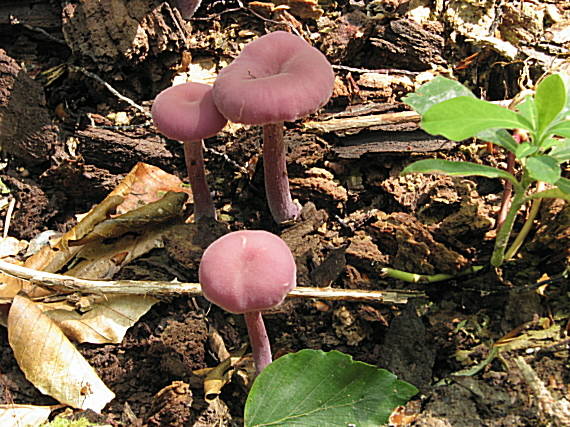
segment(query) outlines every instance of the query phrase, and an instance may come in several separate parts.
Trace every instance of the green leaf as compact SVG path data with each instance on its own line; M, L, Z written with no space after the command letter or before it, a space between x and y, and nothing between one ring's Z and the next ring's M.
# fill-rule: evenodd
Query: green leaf
M551 148L556 146L561 143L561 140L552 138L546 138L541 143L539 148L541 152L544 152Z
M560 178L556 183L555 185L562 191L567 194L570 195L570 179L564 178Z
M545 155L526 158L525 166L529 176L536 180L542 181L553 184L559 180L561 176L561 172L559 162L553 157Z
M558 123L548 130L548 133L565 137L570 138L570 120L566 120L566 121L559 123Z
M536 89L535 102L538 114L538 119L539 131L544 130L558 115L562 111L566 104L566 89L563 81L560 75L556 74L552 74L540 82Z
M403 98L403 102L412 107L418 114L423 114L434 105L447 100L460 96L469 96L474 97L474 94L467 88L459 82L437 75L434 79L418 88L415 93L409 94Z
M398 379L392 373L365 363L353 361L352 357L336 351L327 352L312 350L302 350L297 353L285 355L267 366L255 380L245 405L244 415L246 427L263 426L346 426L351 424L361 427L375 427L385 424L394 408L405 403L419 391L414 386Z
M539 148L527 142L526 142L519 144L516 151L515 152L515 156L519 159L521 159L535 153L538 149Z
M519 112L531 125L534 130L538 127L538 113L534 99L532 96L529 95L525 97L524 101L519 104L517 108Z
M549 155L553 157L560 163L566 162L566 161L570 160L570 139L565 139L561 141L556 141L556 143L550 151Z
M516 178L512 175L505 171L488 166L465 162L459 162L437 159L420 160L409 165L403 169L402 174L415 173L432 173L449 175L454 176L483 176L489 178L501 178L509 180L515 184L518 184Z
M482 141L491 142L506 149L511 152L515 153L518 148L518 143L514 139L509 132L504 129L489 129L478 133L476 137Z
M460 96L435 105L428 110L422 117L422 126L425 131L431 134L440 134L452 140L460 141L473 136L486 129L502 128L511 129L520 128L527 129L531 127L527 120L519 114L494 104L471 97Z
M541 192L535 193L529 196L528 199L532 199L553 198L558 198L570 201L570 192L565 192L559 188L554 188L546 190ZM567 184L570 185L570 183ZM570 188L567 189L570 190Z

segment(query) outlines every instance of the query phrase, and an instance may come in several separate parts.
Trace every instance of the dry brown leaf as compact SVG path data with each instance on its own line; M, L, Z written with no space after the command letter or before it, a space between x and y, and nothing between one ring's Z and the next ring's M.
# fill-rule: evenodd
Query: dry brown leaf
M27 242L23 240L19 240L14 237L7 236L9 237L0 238L0 258L8 257L9 256L14 256L27 248Z
M53 408L50 406L22 405L18 404L10 404L8 405L0 405L0 426L7 427L14 427L37 426L47 421Z
M82 314L78 312L68 305L58 304L60 308L54 308L53 304L43 304L44 313L57 323L66 336L76 341L102 344L111 343L120 343L129 327L136 323L140 317L146 313L157 300L153 297L135 296L108 296L104 301L93 305L91 309Z
M18 364L24 373L27 379L43 393L52 396L60 402L81 409L90 409L99 413L106 404L114 398L114 393L106 387L94 370L66 337L55 323L39 309L35 303L23 296L18 295L14 298L8 317L8 340Z
M120 215L146 204L154 202L162 198L166 192L171 191L183 192L191 196L190 188L184 186L182 181L175 176L167 173L156 167L142 163L138 163L115 189L98 205L109 207L117 201L117 197L122 197L123 201L116 207L116 213ZM68 241L77 240L85 236L85 229L89 230L97 224L90 222L89 227L82 226L84 220L89 220L88 214L79 224L63 235L59 242L52 248L46 245L37 253L26 260L25 266L33 269L50 272L58 272L76 256L81 247L68 247ZM105 219L100 214L98 219Z
M142 255L153 249L163 247L162 236L172 227L164 227L162 228L152 228L141 235L128 235L114 242L106 244L96 242L84 246L77 256L80 260L71 268L65 274L85 279L98 280L108 280L125 265Z
M77 240L68 240L69 246L74 246L83 245L92 242L121 236L129 232L143 230L151 226L164 223L176 218L180 217L185 203L188 198L187 193L169 191L160 199L137 208L116 217L109 219L105 219L96 224L90 231L90 232Z
M109 212L114 209L118 215L123 214L146 204L155 202L163 197L168 191L181 192L192 196L189 188L184 186L182 181L175 176L167 173L156 167L142 163L138 163L115 189L97 206L92 209L76 226L62 236L56 244L43 246L39 251L27 259L24 265L32 269L49 272L59 272L74 259L83 248L82 246L69 247L68 242L77 240L82 238L94 228L99 222L104 220L109 216ZM31 297L39 297L49 295L50 291L21 280L0 274L0 299L7 302L21 290ZM107 277L88 276L93 279L102 279ZM127 262L123 256L121 265ZM98 266L91 271L96 271L102 267ZM138 256L144 252L138 251ZM111 259L114 263L116 257ZM129 260L135 259L131 256Z

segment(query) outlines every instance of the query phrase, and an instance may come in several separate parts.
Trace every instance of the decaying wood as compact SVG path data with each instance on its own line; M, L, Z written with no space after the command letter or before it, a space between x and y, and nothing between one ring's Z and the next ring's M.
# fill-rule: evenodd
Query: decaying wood
M152 281L130 281L126 280L114 281L103 281L79 279L74 277L35 270L13 264L0 260L0 271L17 278L28 281L34 284L63 292L68 292L72 291L93 294L147 295L157 297L164 297L180 295L197 296L202 295L200 285L196 283L183 283ZM409 298L422 296L421 292L393 290L379 291L344 289L304 287L298 287L288 294L288 298L312 298L330 300L337 300L399 304L406 304Z
M419 122L420 118L419 114L414 111L403 111L392 113L380 114L332 119L324 121L310 121L303 123L302 127L304 131L315 133L323 133L345 131L349 131L382 126L390 124L415 123Z
M47 161L53 148L57 143L57 128L53 125L48 111L42 86L31 78L4 50L0 49L0 148L5 151L31 164L35 164Z
M16 20L20 23L34 27L41 28L50 31L59 30L61 27L61 17L60 15L61 9L47 1L35 0L3 0L0 4L0 24L12 24Z
M368 66L372 68L380 68L388 64L393 67L411 70L427 70L432 68L434 64L445 65L446 61L443 54L444 46L444 38L435 32L429 30L410 20L402 19L389 22L386 26L376 26L376 33L369 39L375 48L369 57Z
M363 135L356 135L341 139L341 146L337 146L333 148L339 158L348 159L352 159L359 158L363 155L369 153L390 153L395 154L402 153L411 153L432 152L452 149L457 143L441 137L434 137L420 130L408 132L395 131L385 132L367 132Z
M87 163L118 173L132 169L136 163L143 161L168 170L172 168L173 156L171 152L166 149L163 138L155 134L138 135L134 132L123 132L97 127L89 127L85 130L76 131L76 135L80 142L78 150Z
M114 69L119 65L135 66L148 58L167 52L178 52L188 47L187 41L188 35L185 25L177 9L173 8L166 2L155 0L125 0L103 1L80 0L79 2L67 3L63 9L63 32L67 43L73 52L92 59L100 69L107 71Z

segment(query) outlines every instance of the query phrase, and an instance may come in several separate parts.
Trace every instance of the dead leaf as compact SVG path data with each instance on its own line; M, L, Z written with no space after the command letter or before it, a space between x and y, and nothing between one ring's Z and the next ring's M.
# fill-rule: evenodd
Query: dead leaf
M0 405L0 425L4 427L14 427L35 426L40 425L48 420L50 414L51 414L53 407L49 406L21 405L17 404L11 404L7 405Z
M161 224L181 216L183 207L188 197L187 193L169 191L160 199L137 208L111 219L106 219L96 224L89 233L76 240L69 240L67 245L72 246L83 245L92 242L120 236L133 231L139 231L154 225ZM125 199L120 198L122 202Z
M94 370L66 337L55 323L39 309L37 305L26 297L18 295L14 299L8 317L8 339L16 360L28 380L42 392L53 397L62 403L81 409L90 409L99 413L106 404L114 398L114 393L103 383Z
M168 190L186 193L191 197L191 192L189 188L184 186L182 181L174 175L169 174L154 166L143 163L138 163L115 189L98 205L106 206L100 209L104 211L118 200L117 197L122 197L123 201L116 207L116 213L120 215L152 202L160 200ZM26 260L25 267L48 272L60 272L77 254L82 247L69 247L68 241L78 240L85 236L85 230L90 231L96 224L92 224L88 214L79 224L63 235L59 241L53 248L45 246L37 253ZM89 226L82 225L85 220L89 221ZM99 215L99 219L104 220L104 216ZM95 206L94 210L99 209Z
M23 240L19 240L14 237L7 237L3 238L0 238L0 259L9 256L14 256L27 248L27 242Z
M125 265L144 254L154 249L163 247L163 235L169 231L172 227L156 227L148 230L143 235L135 235L131 234L113 242L104 244L98 242L94 242L83 247L76 257L77 263L71 268L65 274L85 279L98 280L109 280Z
M228 383L229 383L238 365L242 365L244 362L244 355L248 345L245 345L238 350L231 353L231 356L223 361L217 366L208 371L204 379L204 383L203 387L205 400L210 403L217 399L221 392L221 389Z
M120 343L129 327L136 323L158 300L152 297L132 296L109 296L103 301L93 305L91 309L82 314L69 305L57 304L43 304L44 313L57 323L66 336L78 342L84 342L100 344L115 343Z

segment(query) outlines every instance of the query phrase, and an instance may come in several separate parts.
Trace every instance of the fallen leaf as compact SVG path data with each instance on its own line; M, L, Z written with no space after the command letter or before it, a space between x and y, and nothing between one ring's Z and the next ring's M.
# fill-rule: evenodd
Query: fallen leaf
M40 425L48 420L53 408L49 406L21 405L17 404L11 404L7 405L0 405L0 425L4 427L14 427L35 426Z
M25 297L18 295L14 298L8 317L8 341L14 353L15 359L29 381L43 393L52 396L60 402L81 409L90 409L99 413L107 403L113 399L115 395L102 381L94 370L50 318L44 314L34 302Z
M107 296L104 301L93 305L91 309L82 314L78 312L68 305L64 307L60 302L59 307L52 310L53 304L43 304L44 313L57 323L66 336L76 341L101 344L112 343L120 343L129 327L136 323L150 308L158 300L152 297L134 296Z
M101 221L95 225L89 233L76 240L69 240L67 245L72 246L83 245L95 241L99 241L110 238L118 237L132 231L139 231L154 225L165 223L175 218L180 217L185 203L188 198L188 194L180 192L169 191L160 199L137 208L116 217ZM120 198L122 203L124 199Z

